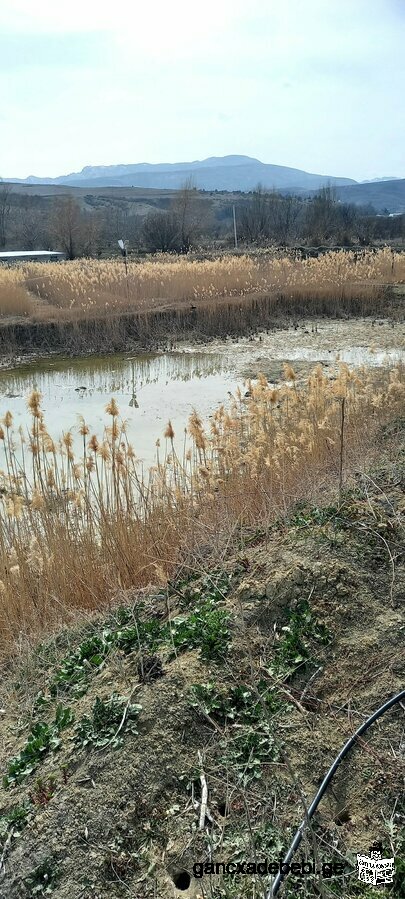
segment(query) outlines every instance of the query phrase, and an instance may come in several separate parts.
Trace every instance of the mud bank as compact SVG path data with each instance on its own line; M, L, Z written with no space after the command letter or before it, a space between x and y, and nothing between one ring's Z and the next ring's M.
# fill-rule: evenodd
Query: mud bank
M0 360L35 354L57 353L74 355L139 350L156 350L181 341L203 342L214 338L235 337L252 334L261 329L275 329L288 326L292 319L309 316L313 318L334 317L348 318L358 316L392 316L397 320L403 316L403 305L390 288L385 288L373 298L345 299L331 303L325 298L253 295L223 299L184 306L170 306L140 314L127 313L115 316L69 320L1 320L0 325Z

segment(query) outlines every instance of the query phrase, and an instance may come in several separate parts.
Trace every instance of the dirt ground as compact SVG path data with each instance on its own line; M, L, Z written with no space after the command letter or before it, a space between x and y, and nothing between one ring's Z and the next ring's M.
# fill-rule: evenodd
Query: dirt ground
M109 618L95 618L42 644L32 655L9 664L0 686L1 726L0 737L1 769L6 779L0 791L0 899L30 899L42 895L61 899L164 899L181 895L190 899L260 899L271 882L258 874L231 876L209 872L199 877L199 863L279 861L333 759L357 727L388 698L403 689L405 670L404 636L405 572L403 553L405 497L404 422L398 422L381 434L381 463L347 490L340 505L298 508L264 532L243 534L221 563L191 577L184 569L166 591L121 596ZM338 770L295 858L342 863L342 873L327 880L316 874L300 880L288 878L280 896L403 897L405 807L402 800L404 765L404 706L397 705L368 730ZM384 858L395 855L397 870L393 886L377 891L358 882L355 853L367 853L374 841L381 841ZM50 728L52 740L36 749L30 738L42 723ZM117 706L115 717L106 710L115 693ZM96 697L105 705L95 718Z

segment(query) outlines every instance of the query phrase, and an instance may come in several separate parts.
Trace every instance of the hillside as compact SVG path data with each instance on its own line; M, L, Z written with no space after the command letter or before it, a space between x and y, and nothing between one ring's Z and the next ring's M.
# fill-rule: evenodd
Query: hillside
M187 174L175 172L161 175L146 173L136 176L136 187L132 177L113 178L96 176L70 181L67 175L66 179L21 181L12 181L13 194L45 199L68 194L75 196L83 203L93 205L97 202L113 203L117 201L125 201L145 209L164 208L173 199ZM405 213L405 179L399 179L359 183L338 183L326 178L323 184L334 183L338 199L342 202L364 206L371 205L379 212ZM213 169L214 174L204 175L198 187L206 192L201 196L210 197L220 206L228 205L233 196L237 198L244 192L254 190L259 183L266 184L263 173L252 167L236 165L232 167L219 167ZM277 190L283 193L295 193L301 196L311 196L322 185L322 181L314 185L308 182L306 187L292 185L289 181L291 170L274 166L282 172L277 181ZM161 179L166 184L160 188L156 182ZM269 187L275 186L276 180L267 183ZM316 177L308 175L308 179Z
M364 205L371 204L379 213L387 208L389 212L396 213L405 213L405 179L395 179L391 181L386 180L382 181L359 184L355 184L344 186L337 186L336 191L339 199L343 202Z

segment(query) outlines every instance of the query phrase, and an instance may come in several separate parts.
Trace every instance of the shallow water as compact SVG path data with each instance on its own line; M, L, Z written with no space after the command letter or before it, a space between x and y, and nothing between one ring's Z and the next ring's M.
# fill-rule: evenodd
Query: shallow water
M308 371L308 363L324 362L332 371L340 360L354 366L391 365L398 361L405 361L405 329L401 324L393 328L387 323L375 327L368 321L321 322L316 329L312 323L236 341L214 341L204 347L185 346L180 350L157 354L122 354L114 356L79 358L49 358L0 372L0 416L8 409L13 413L15 427L29 428L30 418L26 403L27 396L34 387L41 391L44 415L50 434L55 438L71 428L77 433L78 415L84 417L91 430L101 437L107 417L104 411L106 403L114 395L122 417L127 420L127 433L138 458L148 465L154 460L156 438L162 438L169 417L175 430L177 446L182 441L185 427L194 407L205 420L216 407L229 401L228 392L232 393L249 377L253 378L262 370L273 381L277 381L281 374L283 361L295 362L299 374Z
M151 354L138 356L126 355L101 357L43 360L12 371L0 372L0 415L10 408L14 419L14 428L30 426L31 422L26 400L34 386L42 395L41 407L51 436L55 438L71 428L77 433L79 416L83 416L92 433L102 436L104 425L110 421L104 410L109 399L114 396L118 404L121 417L126 420L128 440L133 444L137 458L150 464L154 457L156 439L162 437L169 418L172 422L177 438L181 438L194 406L205 419L239 383L234 370L220 354L170 352L162 355Z

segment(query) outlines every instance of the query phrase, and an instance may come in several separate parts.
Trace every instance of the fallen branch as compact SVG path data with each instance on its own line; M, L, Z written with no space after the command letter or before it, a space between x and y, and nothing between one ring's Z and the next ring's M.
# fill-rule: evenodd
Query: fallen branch
M3 848L2 854L0 858L0 879L3 879L5 872L5 860L8 848L11 842L14 832L14 828L12 827L8 835Z
M203 830L205 825L205 821L207 810L208 792L208 788L206 778L203 769L203 764L202 755L200 751L198 751L198 756L200 764L201 770L200 776L201 788L201 802L200 811L199 826L199 830Z

